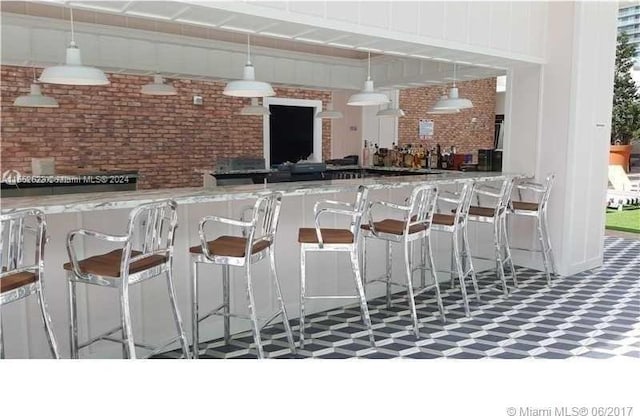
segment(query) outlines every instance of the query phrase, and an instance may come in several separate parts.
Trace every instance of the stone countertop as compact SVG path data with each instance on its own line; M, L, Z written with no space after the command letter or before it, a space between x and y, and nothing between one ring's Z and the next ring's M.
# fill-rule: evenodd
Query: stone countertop
M251 199L273 191L281 191L285 196L300 196L304 195L355 191L359 185L365 185L373 189L391 189L423 183L444 184L454 184L469 179L484 181L496 180L506 177L522 175L496 172L449 172L436 175L423 175L331 180L243 185L220 186L211 188L176 188L115 192L70 194L45 196L1 198L2 213L9 213L18 209L37 208L48 214L116 209L131 209L141 204L166 199L173 199L179 204L188 204Z
M372 166L364 167L357 165L327 165L326 170L329 171L356 170L365 170L389 172L405 172L429 174L447 172L451 172L450 170L430 169L421 169L398 167L394 167ZM227 175L250 174L265 174L277 172L284 172L277 169L247 169L243 170L230 170L226 171L206 170L195 170L199 173L208 173L212 175Z

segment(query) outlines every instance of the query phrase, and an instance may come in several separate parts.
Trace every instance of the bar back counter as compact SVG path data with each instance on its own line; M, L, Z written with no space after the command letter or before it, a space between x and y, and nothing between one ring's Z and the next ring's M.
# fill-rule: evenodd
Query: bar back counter
M176 233L174 260L174 278L179 306L186 329L190 328L189 247L199 244L198 223L202 217L213 214L238 219L244 207L252 204L256 197L274 191L281 191L284 196L275 246L276 261L284 298L290 318L297 318L299 307L299 247L297 241L298 227L313 226L313 207L316 201L324 199L352 202L358 185L364 185L370 188L369 199L404 202L414 185L428 183L453 190L466 180L495 181L518 175L494 172L450 172L429 175L246 185L79 194L10 198L2 197L2 212L6 213L25 208L38 208L46 214L49 241L46 247L45 260L46 297L62 357L69 357L67 294L66 275L62 267L68 260L65 244L67 234L71 229L84 228L115 234L124 234L129 211L140 204L169 198L178 202L178 227ZM133 286L130 291L133 326L137 341L152 343L172 336L171 315L164 280ZM21 303L3 307L5 348L7 357L48 357L36 302ZM112 292L98 287L80 287L77 296L80 337L85 340L118 324L118 298ZM355 293L348 256L339 253L319 255L310 254L307 258L308 291L315 293ZM202 310L207 310L221 302L222 292L219 267L202 265L199 271ZM266 264L258 264L255 269L254 290L258 294L256 307L259 315L278 308L277 299L269 280ZM491 257L493 248L492 233L480 225L470 228L471 248ZM380 276L385 268L384 244L368 244L367 267L370 276ZM231 276L231 312L246 313L244 279L236 278L234 269ZM447 268L451 260L450 240L435 233L433 237L436 268ZM90 347L81 357L120 358L122 349L116 344L103 342ZM202 342L223 337L222 320L211 319L201 324L200 337ZM79 246L79 257L83 258L118 248L113 243L87 240L85 246ZM307 304L308 317L313 320L313 313L354 302L342 300L323 300ZM232 321L232 333L250 330L248 321ZM369 299L384 295L384 286L370 286L367 293ZM402 262L394 262L393 269L394 280L403 279ZM343 223L328 217L322 227L345 227ZM496 264L479 262L476 269L494 268ZM221 228L217 232L228 235L233 230ZM447 282L450 276L441 274L438 279Z

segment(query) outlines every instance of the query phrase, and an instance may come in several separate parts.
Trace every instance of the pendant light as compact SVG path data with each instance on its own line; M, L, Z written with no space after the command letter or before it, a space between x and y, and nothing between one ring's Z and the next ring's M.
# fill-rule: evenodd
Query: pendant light
M42 95L40 86L37 82L35 74L35 68L33 68L33 81L30 86L30 93L27 95L20 96L15 99L13 105L19 107L33 107L52 108L56 108L60 106L55 98Z
M316 118L325 119L339 119L343 118L343 116L342 112L333 109L333 103L331 102L326 105L326 110L321 111L316 114Z
M226 86L223 92L224 95L238 97L259 97L276 96L275 92L269 83L258 81L255 80L255 69L251 62L250 51L250 35L247 35L247 62L244 68L242 80L237 80L229 82Z
M459 113L460 109L454 107L453 104L448 102L450 100L446 94L441 96L441 97L427 114L452 114Z
M259 104L258 98L251 98L251 105L245 107L241 109L240 114L241 115L256 116L267 116L271 114L268 108L264 106Z
M44 69L39 79L40 82L44 83L70 85L107 85L110 83L107 77L103 71L97 68L82 65L80 50L76 44L74 34L73 11L70 7L71 37L71 41L66 51L66 61L65 65L49 67Z
M163 77L159 74L155 74L153 82L142 86L141 91L142 94L151 95L166 96L173 95L177 95L176 89L170 84L165 84Z
M447 98L441 98L434 106L432 110L449 110L456 109L460 110L464 109L473 108L473 104L469 99L461 98L459 96L459 91L456 85L456 71L457 67L455 62L454 64L453 81L452 88L449 90L449 94Z
M351 96L348 100L347 104L354 106L369 106L385 104L389 102L389 98L385 94L379 93L374 91L374 84L370 76L370 50L368 53L368 74L367 79L365 82L363 90Z
M401 109L394 105L394 101L392 98L387 108L383 110L379 110L376 115L376 116L386 118L396 118L403 117L405 116L405 112Z

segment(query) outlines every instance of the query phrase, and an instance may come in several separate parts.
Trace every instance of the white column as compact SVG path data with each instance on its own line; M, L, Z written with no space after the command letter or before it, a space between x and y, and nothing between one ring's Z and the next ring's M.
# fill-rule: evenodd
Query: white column
M549 206L551 236L558 270L563 275L572 274L598 266L602 263L604 231L604 209L607 181L607 157L610 131L615 49L617 4L613 2L551 2L549 6L546 39L547 63L539 67L518 67L513 69L507 96L507 109L510 119L505 157L506 170L535 171L536 180L542 181L551 171L557 175Z

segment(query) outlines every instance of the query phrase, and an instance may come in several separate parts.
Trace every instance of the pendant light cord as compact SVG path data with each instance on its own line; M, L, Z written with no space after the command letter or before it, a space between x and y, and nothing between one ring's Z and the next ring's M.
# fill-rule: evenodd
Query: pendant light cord
M69 7L70 13L71 32L71 43L74 43L75 45L74 27L73 13L73 9L71 6Z
M453 67L454 65L453 78L453 88L457 87L456 86L456 77L457 73L456 68L456 64L454 61Z
M248 33L247 38L247 64L250 65L251 65L251 60L250 43L250 36Z

